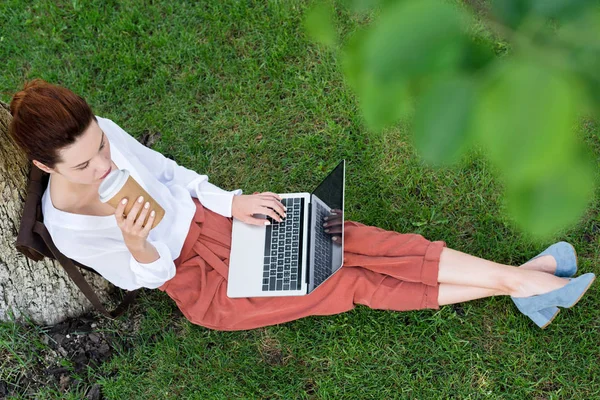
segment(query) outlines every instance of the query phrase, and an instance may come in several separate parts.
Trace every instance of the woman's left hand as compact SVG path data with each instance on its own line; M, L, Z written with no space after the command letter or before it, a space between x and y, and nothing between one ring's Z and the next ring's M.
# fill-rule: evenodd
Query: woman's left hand
M332 209L328 216L324 217L323 226L324 232L332 236L332 241L337 243L341 243L341 239L343 219L342 218L343 214L342 210L336 209Z
M281 202L281 197L275 193L269 192L257 193L251 195L241 195L233 197L232 206L232 216L242 222L254 225L264 225L269 222L263 218L257 218L253 215L260 214L266 215L279 222L284 218L286 209Z

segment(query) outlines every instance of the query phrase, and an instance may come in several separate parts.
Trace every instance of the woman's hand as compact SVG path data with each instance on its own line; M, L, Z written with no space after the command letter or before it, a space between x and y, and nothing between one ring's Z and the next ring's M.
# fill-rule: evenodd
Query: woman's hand
M324 232L332 236L332 240L336 243L341 243L342 223L343 225L342 216L342 211L338 209L332 209L329 215L325 217L323 222Z
M279 222L285 217L285 208L281 202L281 197L275 193L269 192L255 193L252 195L241 195L233 197L232 206L232 216L245 223L255 225L267 225L270 221L260 218L253 217L256 213L266 215Z
M115 214L118 226L121 229L126 246L131 250L141 250L145 248L147 238L152 227L155 217L155 212L152 212L145 226L143 224L149 212L149 202L143 203L144 197L140 196L135 203L127 215L125 215L125 210L128 199L125 198L121 201L116 209Z

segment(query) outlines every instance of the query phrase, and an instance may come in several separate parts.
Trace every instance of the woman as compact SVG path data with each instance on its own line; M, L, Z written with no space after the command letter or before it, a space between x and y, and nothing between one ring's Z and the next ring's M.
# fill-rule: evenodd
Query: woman
M295 297L230 299L226 295L227 276L233 217L250 224L265 223L252 215L265 214L278 221L285 217L279 195L269 192L245 195L238 191L227 192L209 183L207 178L181 166L139 143L112 121L95 116L85 100L66 89L35 79L13 97L10 107L13 118L9 133L36 166L50 174L50 181L42 200L45 223L58 248L66 255L94 269L115 285L130 290L141 287L158 288L168 294L192 323L219 330L240 330L281 323L310 315L325 315L343 312L360 303L376 309L407 310L430 308L497 295L510 295L520 311L542 328L551 322L561 307L571 307L581 298L596 277L590 273L568 280L577 270L575 252L571 245L560 241L520 268L499 264L446 248L443 242L430 242L419 235L391 232L353 222L345 222L344 267L310 295ZM117 168L128 170L165 209L165 216L159 225L149 230L155 217L143 199L124 199L116 209L99 201L98 188L104 177ZM128 214L123 215L127 201L136 203ZM150 219L142 225L149 212Z

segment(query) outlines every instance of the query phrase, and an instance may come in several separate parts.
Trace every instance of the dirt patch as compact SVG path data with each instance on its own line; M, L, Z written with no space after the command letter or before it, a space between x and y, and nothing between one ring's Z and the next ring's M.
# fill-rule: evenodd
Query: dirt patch
M286 365L291 357L290 352L285 350L281 348L281 345L278 340L272 337L268 336L263 336L260 342L260 346L259 350L263 360L265 363L271 366L281 366Z
M110 343L110 338L103 332L97 331L98 325L95 318L90 315L87 316L68 320L52 327L48 332L48 336L44 336L43 341L62 356L69 359L73 363L74 371L78 372L87 366L96 366L110 357L112 353L112 349ZM56 376L68 370L66 367L53 368L46 371L48 373Z
M151 148L162 136L163 135L159 132L144 131L138 141L143 144L147 147Z
M84 399L95 400L103 399L100 386L87 380L87 367L95 369L102 363L110 359L117 349L126 350L132 347L143 316L139 304L134 304L120 320L112 321L94 312L66 320L56 325L39 328L24 325L18 329L31 337L35 335L47 347L36 350L37 358L33 366L25 369L14 368L20 372L20 376L11 376L8 382L0 380L0 399L15 396L34 397L41 387L56 387L64 394L77 387L86 390Z

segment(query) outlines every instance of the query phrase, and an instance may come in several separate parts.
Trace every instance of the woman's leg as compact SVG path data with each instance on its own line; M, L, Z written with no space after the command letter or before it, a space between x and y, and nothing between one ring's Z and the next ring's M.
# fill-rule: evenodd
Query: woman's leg
M441 283L439 289L438 300L440 305L454 304L493 296L506 295L510 294L499 290L470 286L466 286ZM532 260L520 266L521 269L525 269L543 272L553 274L556 270L556 262L553 257L547 255Z
M529 263L525 268L519 268L496 263L463 253L455 250L444 248L440 257L438 280L439 284L448 284L463 287L474 287L474 290L460 289L453 287L445 289L439 288L444 292L442 300L450 301L456 298L462 298L468 300L495 295L510 295L516 297L526 297L544 293L560 288L568 283L567 279L557 277L549 273L538 270L541 261ZM465 293L459 296L461 290ZM546 261L549 257L545 257Z
M440 306L444 305L460 303L474 300L493 296L504 295L508 294L498 290L471 286L465 286L442 283L439 285L438 302Z

